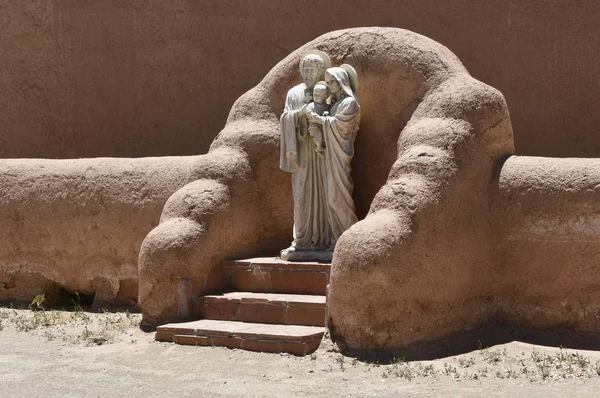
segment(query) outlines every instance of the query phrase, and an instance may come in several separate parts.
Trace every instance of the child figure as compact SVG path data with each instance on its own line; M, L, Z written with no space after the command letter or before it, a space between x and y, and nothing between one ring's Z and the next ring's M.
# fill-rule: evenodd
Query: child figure
M310 103L307 108L307 112L313 112L320 116L328 116L330 107L326 101L329 95L327 84L322 81L315 84L313 91L313 100L315 101ZM323 155L325 151L325 145L322 125L316 122L309 122L308 131L313 138L316 148L316 152Z

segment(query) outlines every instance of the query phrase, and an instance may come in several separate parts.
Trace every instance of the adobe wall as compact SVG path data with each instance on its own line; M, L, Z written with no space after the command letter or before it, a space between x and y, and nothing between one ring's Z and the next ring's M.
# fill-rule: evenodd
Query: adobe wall
M582 331L596 334L600 325L600 274L599 270L600 248L600 159L521 157L513 156L507 160L500 173L500 212L496 218L499 231L504 235L502 253L498 256L503 259L503 272L500 278L505 284L503 312L512 320L527 326L543 327L548 326L566 326Z
M495 87L505 95L511 113L517 153L550 156L599 156L600 142L596 137L600 119L597 109L600 36L596 34L600 11L595 0L582 0L572 4L557 0L500 0L488 3L478 0L432 1L397 0L392 5L389 1L329 0L327 12L312 12L315 3L304 0L290 2L238 0L83 2L49 0L42 2L3 2L0 9L0 157L32 157L65 158L107 156L128 157L196 154L205 152L223 125L233 101L256 84L278 62L302 44L328 31L355 26L395 26L418 32L445 45L458 56L474 77Z
M60 288L86 295L95 295L96 304L127 304L138 301L138 256L141 242L151 229L157 225L164 205L170 195L185 184L198 178L208 170L200 170L199 163L204 156L129 159L105 158L68 160L24 159L0 159L0 216L2 220L0 231L0 301L19 301L30 302L36 295L44 293L49 300Z
M232 108L228 123L206 156L127 159L105 158L70 160L26 159L0 159L0 300L29 300L45 289L60 286L113 303L139 298L146 319L159 321L177 312L182 280L197 280L241 247L257 247L261 239L284 238L291 230L291 192L279 189L290 180L277 168L278 110L303 52L316 46L331 54L336 64L348 61L364 76L362 92L364 153L380 139L398 139L398 158L390 164L378 162L391 172L371 203L375 183L365 188L365 178L357 178L360 196L370 203L368 215L339 238L328 296L329 323L333 337L353 347L394 347L433 339L471 328L503 311L508 319L532 326L568 325L578 330L597 331L600 311L595 259L598 255L600 164L599 159L559 159L513 156L513 133L504 97L496 90L470 77L452 52L425 37L397 29L369 28L332 32L296 50L268 73L259 85L239 98ZM378 107L380 101L406 108L410 121L398 117L403 111ZM366 175L369 156L356 154L365 158L354 171ZM413 98L418 107L392 100L395 95ZM540 148L552 142L551 136L538 144ZM391 87L387 94L375 90L379 87ZM390 308L382 313L372 308Z

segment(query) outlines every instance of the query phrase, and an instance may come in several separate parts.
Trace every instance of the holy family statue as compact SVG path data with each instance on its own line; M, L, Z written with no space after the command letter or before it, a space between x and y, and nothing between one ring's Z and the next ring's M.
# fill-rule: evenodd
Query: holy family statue
M306 53L301 60L299 69L304 82L289 90L281 119L281 139L280 168L292 174L292 188L294 204L294 217L293 240L291 246L281 252L282 259L290 261L331 261L333 250L340 235L357 221L354 202L352 197L353 183L351 176L351 163L354 153L354 143L360 122L360 106L355 93L358 81L354 68L347 64L332 68L329 56L321 51L314 50Z

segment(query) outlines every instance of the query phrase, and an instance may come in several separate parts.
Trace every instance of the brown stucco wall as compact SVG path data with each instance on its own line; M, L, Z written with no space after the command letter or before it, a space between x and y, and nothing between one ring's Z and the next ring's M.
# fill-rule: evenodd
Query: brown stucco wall
M34 157L61 158L107 156L124 157L203 154L223 126L234 99L258 83L270 68L300 45L325 32L355 26L395 26L419 32L449 47L461 60L474 77L499 89L506 96L514 128L517 153L551 156L600 156L600 140L596 139L600 119L595 100L600 97L600 37L597 33L600 11L596 0L565 2L561 0L499 0L491 2L476 0L372 0L328 0L325 12L314 12L315 3L307 0L284 1L267 0L127 1L47 1L5 1L0 4L0 157Z
M496 284L503 285L503 311L512 320L526 326L544 327L555 326L571 327L580 331L597 334L600 324L600 159L557 158L513 156L503 165L499 179L499 211L494 219L497 225L496 229L503 236L502 251L497 257L503 262L502 272Z
M171 194L186 184L210 172L212 166L203 160L203 156L128 159L108 158L58 160L48 159L0 159L0 301L30 301L37 295L43 293L50 296L59 288L88 295L95 295L96 304L126 303L137 300L138 282L138 254L142 240L157 223L164 205Z
M506 103L500 92L470 77L457 58L446 48L422 36L399 29L366 28L332 32L300 48L274 67L254 89L241 96L231 110L227 125L206 155L182 157L66 159L0 159L0 301L31 300L36 294L63 289L95 296L96 304L132 302L137 296L147 322L159 322L180 314L187 291L181 287L198 282L205 283L224 258L261 252L263 243L291 239L292 201L288 177L278 169L278 111L302 55L309 48L321 48L330 54L335 64L349 62L363 77L357 93L364 113L355 160L357 203L370 204L367 216L343 234L336 247L328 293L328 323L334 339L353 348L390 348L424 342L458 333L497 318L532 327L568 326L577 332L597 333L600 326L600 280L598 276L600 201L600 159L508 156L513 153L513 136ZM381 141L392 147L397 140L398 158L388 164L381 159Z

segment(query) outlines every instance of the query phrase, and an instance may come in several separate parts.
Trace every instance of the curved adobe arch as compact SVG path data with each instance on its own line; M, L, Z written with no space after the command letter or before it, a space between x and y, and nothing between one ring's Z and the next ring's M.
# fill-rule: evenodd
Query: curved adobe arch
M342 235L335 250L328 302L331 337L352 347L393 347L443 336L473 324L488 311L485 306L495 265L492 260L494 236L489 220L500 162L514 150L511 125L504 99L499 92L472 78L449 49L423 36L405 30L388 28L358 28L328 33L303 46L274 67L257 86L239 98L233 106L226 125L203 160L207 165L204 180L189 184L167 202L160 225L143 241L140 257L140 302L146 321L156 323L187 316L185 283L204 287L209 274L224 258L259 249L261 241L272 239L290 240L293 216L289 175L278 170L279 118L287 90L299 80L298 63L304 51L315 48L329 53L334 64L349 63L356 68L362 82L358 92L363 114L353 167L358 212L366 217ZM182 240L178 224L187 226ZM220 169L207 167L219 159Z

